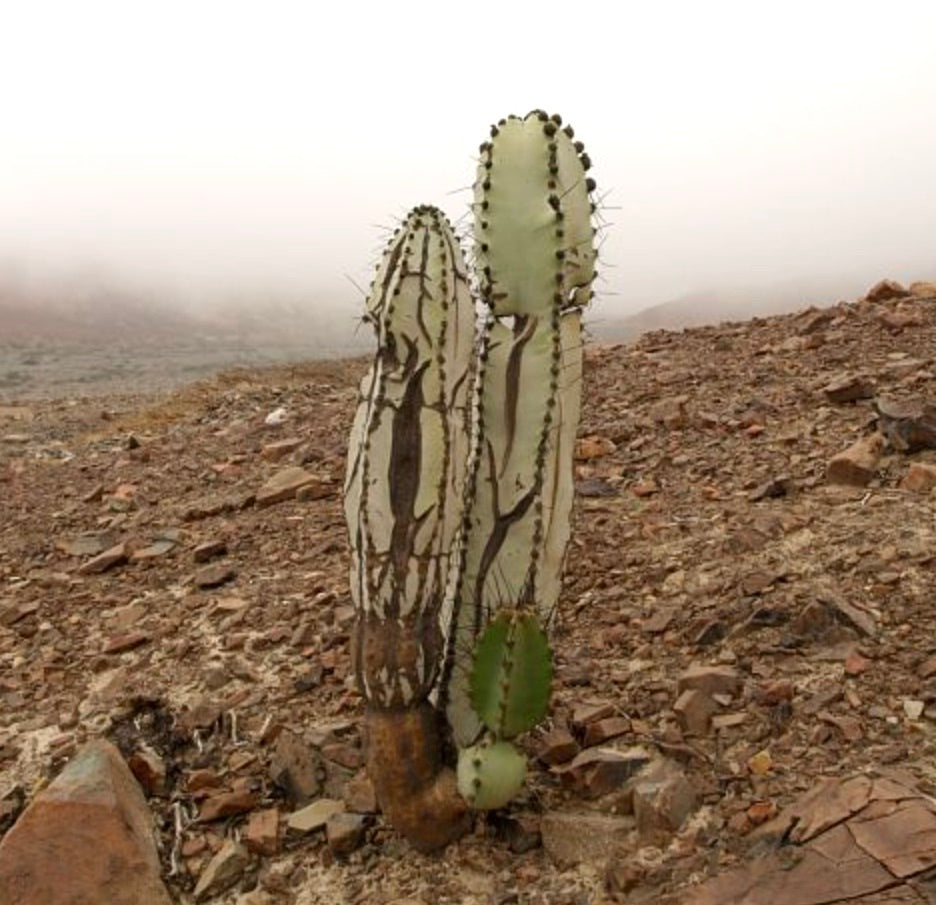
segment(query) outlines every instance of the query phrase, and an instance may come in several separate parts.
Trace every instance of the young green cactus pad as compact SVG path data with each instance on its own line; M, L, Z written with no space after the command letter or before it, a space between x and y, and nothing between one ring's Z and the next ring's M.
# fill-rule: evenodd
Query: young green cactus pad
M462 253L446 219L435 207L417 207L410 213L385 250L367 300L366 316L377 333L378 351L362 385L350 441L345 489L345 511L352 549L351 594L358 613L353 663L359 686L368 702L383 707L405 707L425 699L436 681L441 655L441 632L437 621L447 581L452 547L460 523L469 446L468 427L474 335L474 306Z
M510 742L485 739L477 744L460 750L457 769L457 785L459 793L475 809L484 810L501 808L510 802L521 789L526 775L526 759Z
M532 728L544 718L547 711L552 674L551 655L546 635L535 614L521 610L505 610L497 615L486 628L478 643L470 678L470 698L473 709L496 738L510 738Z
M476 409L470 498L459 572L448 596L452 614L446 648L446 710L458 744L472 744L483 725L470 700L469 677L476 640L495 612L520 606L536 613L547 627L558 602L562 564L569 534L573 490L572 451L579 418L581 370L581 310L591 297L595 255L590 194L595 185L585 174L590 162L562 122L537 111L522 119L513 117L492 128L492 141L484 143L475 188L474 216L475 256L482 298L490 309Z

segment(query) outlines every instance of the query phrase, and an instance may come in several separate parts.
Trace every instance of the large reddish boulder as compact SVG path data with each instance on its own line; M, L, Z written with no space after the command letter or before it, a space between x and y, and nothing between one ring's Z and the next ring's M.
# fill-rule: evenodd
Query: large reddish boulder
M36 798L0 843L0 901L6 905L165 905L173 903L160 877L160 868L150 814L141 789L117 749L107 741L94 741L83 747L54 781Z

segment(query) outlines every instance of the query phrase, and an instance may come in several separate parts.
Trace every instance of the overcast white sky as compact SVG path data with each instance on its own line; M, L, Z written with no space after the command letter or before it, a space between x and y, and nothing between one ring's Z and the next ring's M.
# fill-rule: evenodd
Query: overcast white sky
M25 261L38 270L92 266L198 294L302 291L351 306L358 302L345 274L366 283L381 240L377 229L419 202L438 203L454 220L467 211L476 150L492 121L537 107L561 113L588 147L614 225L603 248L609 305L624 313L702 287L841 273L935 279L915 268L936 267L936 2L793 2L598 3L426 2L122 2L26 0L4 4L0 17L0 262Z

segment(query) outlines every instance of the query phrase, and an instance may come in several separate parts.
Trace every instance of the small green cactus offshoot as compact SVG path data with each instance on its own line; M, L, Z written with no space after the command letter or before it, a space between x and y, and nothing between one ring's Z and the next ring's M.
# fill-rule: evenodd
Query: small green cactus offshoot
M490 622L476 647L470 679L470 699L473 708L490 732L499 738L511 738L531 729L541 721L547 713L552 671L551 656L547 638L535 614L521 610L504 610Z
M552 672L551 655L546 635L535 613L519 610L505 610L495 616L479 640L475 651L470 679L470 697L472 706L488 730L483 741L459 751L458 780L459 791L474 808L482 809L501 808L514 797L521 788L526 772L524 756L507 740L532 728L544 718L547 712Z
M511 742L486 738L477 744L460 750L457 771L457 789L470 806L478 810L498 809L507 805L521 790L526 776L526 759Z

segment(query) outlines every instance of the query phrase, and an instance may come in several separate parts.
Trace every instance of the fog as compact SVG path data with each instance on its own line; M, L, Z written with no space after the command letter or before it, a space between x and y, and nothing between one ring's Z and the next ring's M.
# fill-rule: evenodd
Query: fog
M494 3L319 4L270 2L50 3L33 0L6 9L0 41L0 267L27 280L81 273L128 283L165 300L200 308L283 296L353 317L388 227L416 203L437 203L455 220L467 217L476 148L497 118L539 107L561 113L589 148L602 201L602 294L595 316L609 319L689 293L726 286L765 286L792 281L848 289L883 277L936 279L936 4L920 3L675 3L559 6Z

